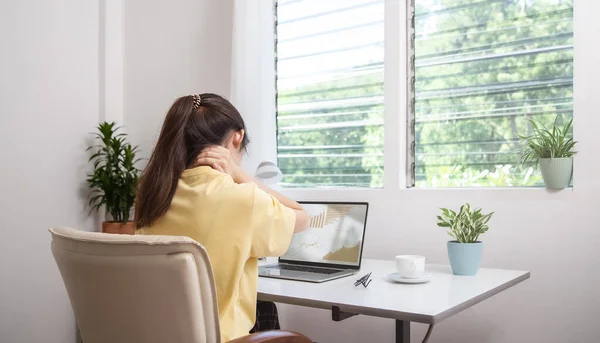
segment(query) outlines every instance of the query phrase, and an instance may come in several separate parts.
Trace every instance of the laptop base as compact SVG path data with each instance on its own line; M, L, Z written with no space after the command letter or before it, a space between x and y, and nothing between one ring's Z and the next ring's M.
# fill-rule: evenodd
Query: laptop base
M358 270L340 269L337 273L325 274L314 272L302 271L279 269L282 266L288 265L284 263L280 263L278 264L265 265L259 267L259 276L262 277L283 279L315 283L319 283L333 280L357 274ZM319 268L311 268L315 270ZM323 268L327 270L331 268ZM296 264L291 266L297 266Z

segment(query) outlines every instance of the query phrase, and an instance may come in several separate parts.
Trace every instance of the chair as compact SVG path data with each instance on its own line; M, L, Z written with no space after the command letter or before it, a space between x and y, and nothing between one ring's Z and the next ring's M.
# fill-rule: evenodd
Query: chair
M67 228L50 229L52 236L52 251L65 284L81 335L83 343L221 343L216 293L211 265L205 249L198 243L188 237L162 236L120 235L86 232ZM273 331L244 336L229 343L310 343L309 339L297 333L282 331Z

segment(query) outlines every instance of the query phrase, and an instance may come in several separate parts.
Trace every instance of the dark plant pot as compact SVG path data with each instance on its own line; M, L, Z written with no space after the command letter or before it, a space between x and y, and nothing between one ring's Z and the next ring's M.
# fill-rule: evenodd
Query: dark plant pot
M447 245L449 259L454 275L475 275L477 274L482 256L483 244L482 242L470 243L461 243L457 241L449 241Z
M124 224L121 222L107 221L102 222L102 233L121 234L127 234L134 235L136 230L134 221L129 221Z

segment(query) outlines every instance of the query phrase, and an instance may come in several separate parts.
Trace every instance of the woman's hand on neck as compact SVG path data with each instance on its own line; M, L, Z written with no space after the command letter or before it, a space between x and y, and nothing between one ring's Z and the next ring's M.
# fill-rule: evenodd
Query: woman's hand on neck
M243 183L252 182L253 178L238 165L228 149L221 146L212 146L203 150L198 156L194 165L194 167L204 166L208 166L216 170L231 176L236 183Z

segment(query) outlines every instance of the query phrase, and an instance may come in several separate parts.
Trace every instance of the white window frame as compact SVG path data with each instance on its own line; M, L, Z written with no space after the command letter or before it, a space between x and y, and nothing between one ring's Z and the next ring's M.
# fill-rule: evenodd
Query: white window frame
M415 123L409 115L409 86L410 70L409 63L412 52L409 45L408 31L412 24L411 19L415 0L385 0L384 39L384 175L382 188L347 187L317 188L281 188L285 194L303 200L333 200L340 199L361 201L370 198L375 194L403 192L433 192L469 194L493 192L510 194L512 198L515 192L535 195L535 199L542 199L548 191L542 187L508 187L418 188L412 187L411 173L414 156L409 153L411 139L409 127ZM574 122L574 128L577 132L578 149L585 145L586 138L593 138L594 134L586 135L585 130L577 123L590 119L591 114L582 118L580 112ZM593 186L593 180L582 178L581 167L581 155L578 155L576 161L579 168L574 168L573 177L577 179L577 187ZM577 10L574 14L575 36L574 45L583 40L581 37L585 35L589 40L595 36L591 33L586 32L576 20ZM580 68L576 68L573 76L575 100L582 87L575 86L585 76L578 72ZM575 188L569 188L561 192L561 197L571 197L563 194L572 193ZM575 52L574 61L580 59L582 54ZM574 100L574 112L575 113L580 102ZM268 120L276 123L276 116L272 115ZM272 159L277 161L276 152ZM583 0L575 0L579 5Z

